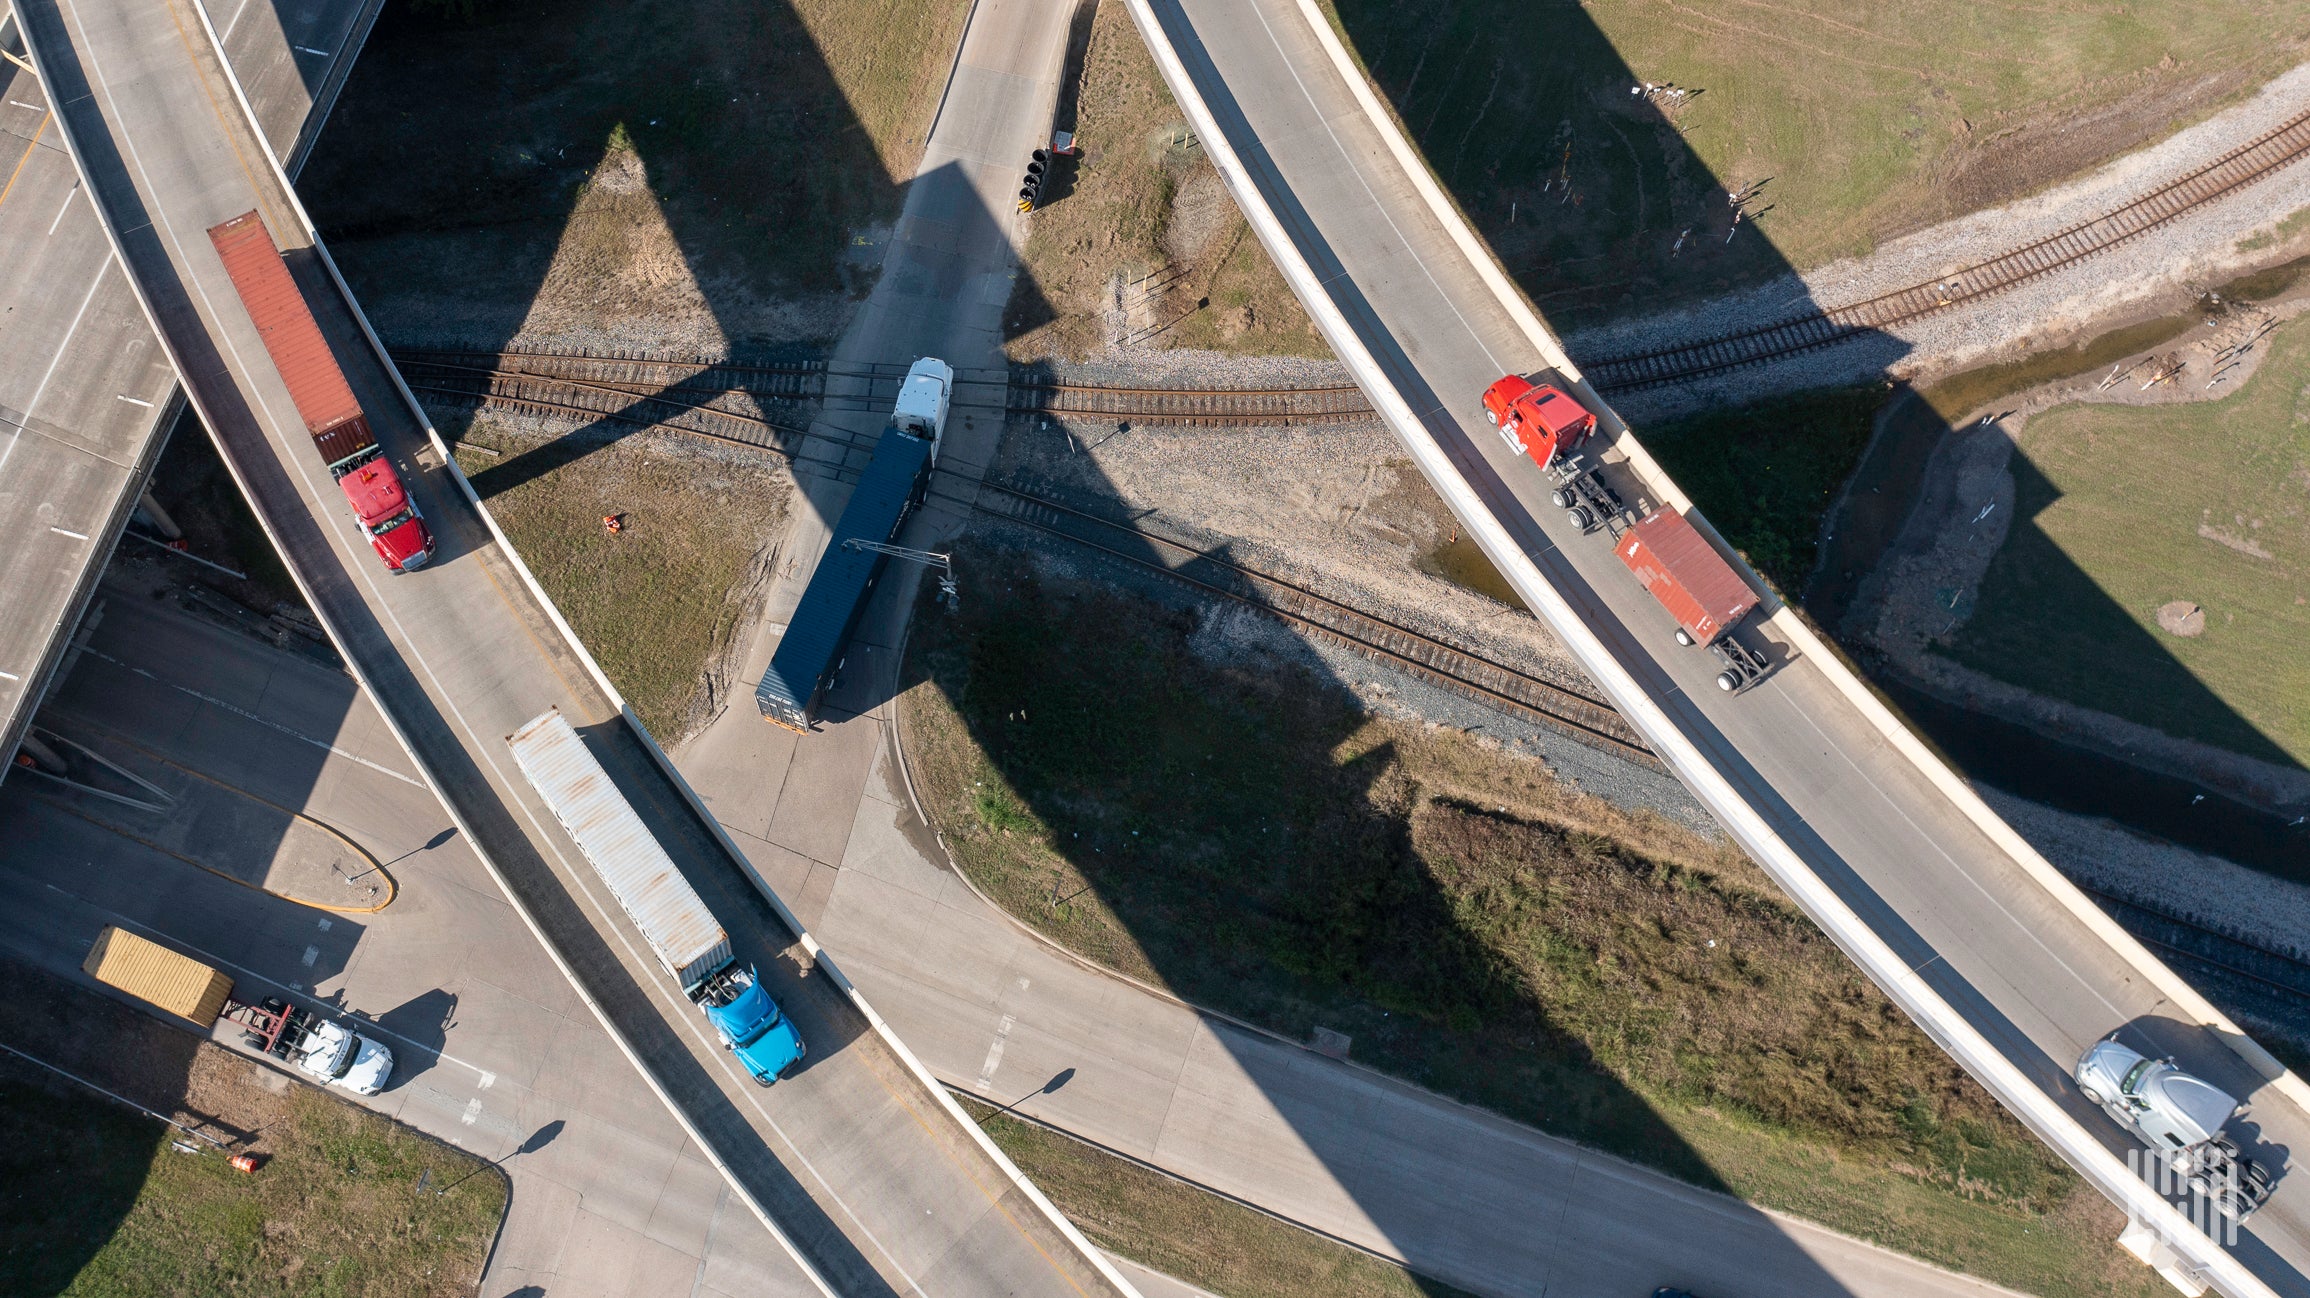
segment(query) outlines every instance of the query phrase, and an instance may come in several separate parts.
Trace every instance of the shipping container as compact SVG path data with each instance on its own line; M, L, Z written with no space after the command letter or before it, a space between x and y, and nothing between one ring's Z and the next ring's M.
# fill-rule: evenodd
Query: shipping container
M1639 520L1624 534L1615 550L1624 563L1699 645L1713 644L1759 603L1756 594L1682 515L1664 507Z
M98 935L82 965L84 972L101 983L127 993L206 1028L212 1026L224 1010L234 981L222 972L115 926L106 926Z
M850 542L891 543L925 490L936 444L895 425L886 429L871 462L849 500L757 690L757 705L764 718L790 728L807 731L823 694L843 662L845 651L889 560L886 554Z
M722 927L558 709L549 709L509 736L507 742L521 769L663 964L689 994L732 961L732 947Z
M321 455L334 471L375 444L364 414L295 281L258 214L253 211L209 229L211 239Z

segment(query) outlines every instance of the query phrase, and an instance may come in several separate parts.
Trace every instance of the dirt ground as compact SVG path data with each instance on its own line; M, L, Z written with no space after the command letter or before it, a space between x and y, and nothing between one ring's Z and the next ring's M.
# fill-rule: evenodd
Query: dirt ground
M1029 218L1023 276L1010 308L1008 352L1018 361L1181 349L1248 355L1329 356L1329 352L1227 193L1159 75L1123 3L1103 0L1093 20L1082 80L1077 134L1084 152L1079 162L1064 162L1047 204Z
M920 153L969 8L966 0L777 0L773 4L499 0L482 5L388 5L299 186L316 220L380 330L396 340L500 345L510 338L695 352L834 337L873 276L852 254L854 238L892 221Z
M123 1004L11 959L0 958L12 992L0 1005L0 1041L223 1142L230 1153L140 1116L14 1055L0 1054L0 1113L48 1115L37 1129L11 1131L4 1161L11 1202L0 1226L0 1283L13 1292L53 1292L77 1276L74 1293L322 1292L351 1295L465 1295L474 1292L511 1191L503 1175L485 1162ZM224 1159L243 1152L259 1159L254 1175L229 1170ZM450 1196L417 1196L417 1185L446 1186L467 1177ZM171 1148L171 1140L202 1150L190 1155Z
M731 694L740 640L766 594L794 483L784 462L767 452L665 432L460 410L445 407L434 412L479 495L590 652L661 743L671 748L714 716ZM621 531L609 534L602 518L620 515Z

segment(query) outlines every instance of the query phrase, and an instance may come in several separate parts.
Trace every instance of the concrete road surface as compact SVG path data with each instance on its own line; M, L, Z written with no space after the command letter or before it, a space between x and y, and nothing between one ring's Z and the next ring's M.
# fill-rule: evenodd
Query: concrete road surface
M172 372L88 202L38 79L11 63L0 63L0 535L11 538L0 557L0 727L0 776L116 541L182 401ZM265 136L293 176L316 137L383 0L321 0L294 8L247 0L222 0L223 11L211 14ZM0 49L20 52L12 14L0 7Z
M1735 698L1717 691L1708 655L1676 646L1670 619L1617 562L1602 536L1579 537L1546 498L1551 483L1482 423L1477 396L1500 374L1536 372L1546 362L1413 187L1294 0L1152 0L1152 11L1288 238L1419 420L1571 608L1720 776L1900 958L2026 1076L2121 1157L2133 1143L2067 1084L2067 1071L2089 1043L2118 1030L2151 1053L2169 1053L2254 1106L2241 1132L2249 1152L2283 1170L2310 1148L2310 1118L2207 1029L2182 1018L2127 954L2033 877L1876 728L1818 665L1770 643L1776 669L1762 684ZM2273 1200L2249 1222L2232 1251L2281 1294L2310 1294L2310 1183L2284 1172Z
M1123 1288L876 1031L698 817L471 505L311 248L289 194L270 173L186 0L22 0L19 11L91 188L193 399L312 603L461 826L576 984L706 1150L839 1293L1115 1293ZM721 1048L510 761L503 737L552 706L569 718L801 1029L812 1050L803 1068L772 1089L759 1088ZM203 230L253 208L281 244L353 390L440 542L434 563L416 574L389 575L355 529Z
M280 995L327 1001L368 1019L397 1054L388 1089L362 1102L486 1158L504 1159L514 1195L480 1292L494 1298L534 1286L557 1298L624 1298L633 1294L802 1295L816 1291L675 1122L507 904L352 678L119 585L104 587L87 649L38 715L42 727L94 748L168 790L207 794L196 859L215 868L272 855L278 830L264 803L295 808L342 831L383 861L399 885L397 898L375 915L335 915L291 904L149 847L183 812L143 813L28 777L0 789L0 947L70 978L102 925L123 924L231 971L243 996ZM339 888L338 904L365 903L367 881ZM228 1024L216 1039L238 1049L238 1029ZM510 1158L535 1136L545 1144ZM228 815L236 800L255 815Z

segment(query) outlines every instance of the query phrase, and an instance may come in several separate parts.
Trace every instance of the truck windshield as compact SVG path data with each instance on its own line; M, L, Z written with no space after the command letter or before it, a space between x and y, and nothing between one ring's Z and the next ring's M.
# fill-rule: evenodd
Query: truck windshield
M2121 1090L2128 1095L2134 1094L2138 1083L2142 1075L2151 1065L2153 1061L2144 1058L2131 1067L2124 1076L2120 1085Z
M412 519L412 513L406 508L372 528L372 535L381 536L388 534Z

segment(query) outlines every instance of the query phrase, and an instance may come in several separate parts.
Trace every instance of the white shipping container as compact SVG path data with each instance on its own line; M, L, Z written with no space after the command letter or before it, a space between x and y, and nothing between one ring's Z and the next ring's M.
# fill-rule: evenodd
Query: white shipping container
M519 766L664 964L687 992L733 958L727 934L558 709L548 709L506 740Z

